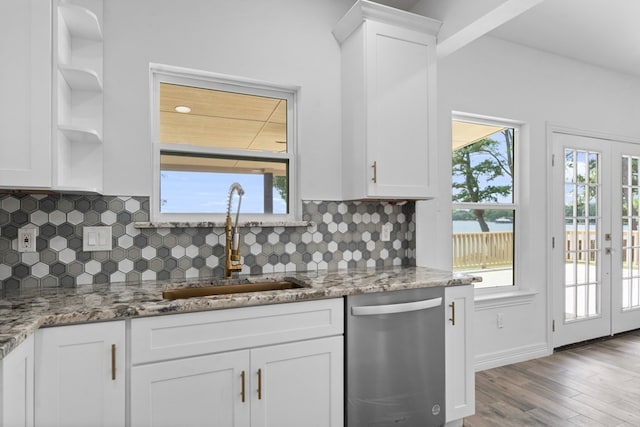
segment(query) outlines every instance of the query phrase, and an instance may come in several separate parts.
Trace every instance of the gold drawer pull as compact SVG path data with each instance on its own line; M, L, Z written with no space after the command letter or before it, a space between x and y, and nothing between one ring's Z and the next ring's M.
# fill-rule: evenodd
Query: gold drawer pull
M241 398L242 402L245 402L246 393L245 384L245 379L246 375L244 369L241 373L242 384L241 389Z
M116 344L112 344L111 349L111 376L112 380L116 380Z
M450 302L452 303L448 306L451 307L451 318L448 320L450 320L452 325L455 326L455 302Z
M373 171L373 175L372 179L373 183L377 183L377 161L374 161L371 167L372 167Z

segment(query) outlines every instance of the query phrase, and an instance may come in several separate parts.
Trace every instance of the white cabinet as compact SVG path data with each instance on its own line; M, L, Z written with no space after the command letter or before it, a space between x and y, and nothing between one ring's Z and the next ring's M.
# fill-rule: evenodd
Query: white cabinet
M359 0L335 27L334 35L341 44L342 86L343 199L422 199L434 197L436 186L436 133L435 124L436 102L435 94L436 52L436 35L442 23L428 18L367 1Z
M155 427L165 426L170 427L183 425L189 426L233 427L250 425L250 407L249 400L253 389L250 385L249 351L238 351L180 359L138 366L132 368L131 395L131 425Z
M1 0L0 5L0 56L2 63L0 70L0 188L32 188L39 189L51 187L51 54L51 5L49 1L37 0Z
M334 299L157 317L132 320L131 419L131 426L162 426L185 425L274 427L299 426L337 427L343 424L343 299Z
M446 287L445 292L446 315L445 338L445 367L446 389L446 416L447 426L462 426L463 417L473 415L475 411L475 377L471 330L474 295L473 285Z
M257 427L340 426L342 422L343 352L343 337L331 337L246 350L208 355L137 366L132 369L132 426L174 426L178 425L232 427L250 426Z
M0 427L32 427L34 422L34 339L31 335L26 341L22 343L4 358L0 362Z
M55 129L53 135L53 184L55 189L63 191L80 191L101 192L103 180L103 151L102 140L103 118L103 88L102 83L103 61L103 48L101 24L102 0L75 0L71 2L55 0L53 43L54 56L53 106Z
M103 63L102 33L101 28L102 0L1 0L0 5L0 57L7 59L0 68L0 174L0 188L48 189L77 192L102 192L103 174L103 149L102 145L103 111L102 77Z
M339 336L265 347L251 351L251 372L258 381L257 392L252 392L251 409L252 427L337 427L343 425L343 337Z
M35 347L35 425L39 427L54 426L66 427L79 426L124 426L125 419L125 321L120 321L45 328L37 331Z

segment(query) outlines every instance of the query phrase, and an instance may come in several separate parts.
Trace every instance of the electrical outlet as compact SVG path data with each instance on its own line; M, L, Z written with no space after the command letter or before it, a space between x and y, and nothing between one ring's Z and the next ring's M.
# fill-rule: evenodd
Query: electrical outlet
M503 320L503 313L498 313L497 316L497 328L501 329L502 328L504 327Z
M393 229L393 225L389 223L386 223L382 225L381 230L381 241L385 242L391 240L391 233Z
M27 227L18 229L18 252L36 252L36 237L37 233L35 228L25 228Z

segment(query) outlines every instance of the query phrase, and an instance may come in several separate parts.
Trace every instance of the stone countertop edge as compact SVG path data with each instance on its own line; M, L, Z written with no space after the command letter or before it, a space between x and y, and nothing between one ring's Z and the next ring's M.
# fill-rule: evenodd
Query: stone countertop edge
M217 279L188 279L165 281L154 281L131 284L86 285L75 288L44 288L22 291L3 291L0 295L0 360L41 327L123 319L164 314L181 313L331 298L368 293L441 286L454 286L470 284L482 280L477 277L424 267L390 267L382 269L347 270L332 272L313 272L277 273L243 277L229 280ZM170 289L263 281L276 281L285 279L302 282L303 288L168 300L162 299L162 290Z

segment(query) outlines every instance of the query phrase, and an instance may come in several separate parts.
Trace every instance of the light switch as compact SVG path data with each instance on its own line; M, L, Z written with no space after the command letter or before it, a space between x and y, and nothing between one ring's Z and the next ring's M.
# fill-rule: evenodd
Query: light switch
M109 226L85 226L83 229L83 251L108 251L112 250L112 228Z

